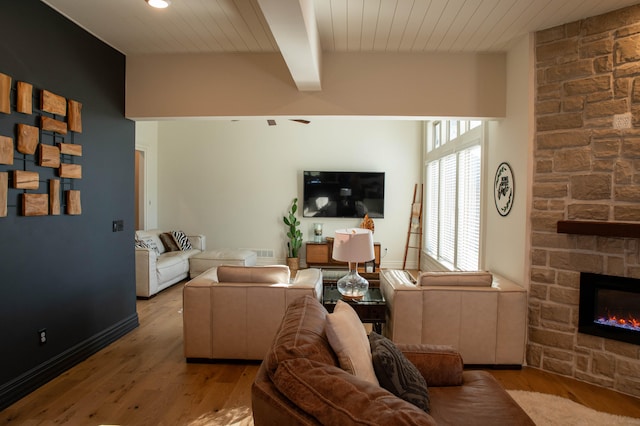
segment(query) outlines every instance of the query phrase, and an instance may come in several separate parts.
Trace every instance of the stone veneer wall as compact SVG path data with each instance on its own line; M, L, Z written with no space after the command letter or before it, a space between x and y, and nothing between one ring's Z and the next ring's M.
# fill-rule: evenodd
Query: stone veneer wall
M536 129L534 160L529 317L529 336L526 361L530 366L572 377L640 397L640 346L578 333L579 275L581 271L640 278L640 240L632 238L615 238L561 234L555 233L558 220L582 220L640 222L640 4L609 13L537 32L535 45L536 97L535 113ZM632 128L620 130L613 129L614 114L632 113Z

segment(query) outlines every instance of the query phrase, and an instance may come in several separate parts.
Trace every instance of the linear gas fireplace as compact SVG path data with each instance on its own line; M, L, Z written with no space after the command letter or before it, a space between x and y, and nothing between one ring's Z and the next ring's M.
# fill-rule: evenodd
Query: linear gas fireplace
M579 332L640 345L640 279L603 275L590 273L581 273L580 284Z

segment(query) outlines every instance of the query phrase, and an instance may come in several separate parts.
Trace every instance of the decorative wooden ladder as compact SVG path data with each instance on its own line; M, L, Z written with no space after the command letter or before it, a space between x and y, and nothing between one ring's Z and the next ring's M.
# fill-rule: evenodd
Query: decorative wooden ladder
M422 246L422 203L423 185L420 183L420 190L418 194L418 183L414 185L413 201L411 207L411 211L407 236L403 265L403 269L406 269L407 257L409 249L418 249L418 258L417 269L420 270L420 265ZM415 240L416 236L418 240L416 245ZM414 241L412 242L412 235Z

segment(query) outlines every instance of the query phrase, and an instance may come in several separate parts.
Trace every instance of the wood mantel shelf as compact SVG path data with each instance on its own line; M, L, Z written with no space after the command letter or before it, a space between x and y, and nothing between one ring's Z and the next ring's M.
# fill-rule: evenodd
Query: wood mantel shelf
M611 237L640 238L640 223L630 222L615 222L593 221L558 221L557 226L557 233L588 235Z

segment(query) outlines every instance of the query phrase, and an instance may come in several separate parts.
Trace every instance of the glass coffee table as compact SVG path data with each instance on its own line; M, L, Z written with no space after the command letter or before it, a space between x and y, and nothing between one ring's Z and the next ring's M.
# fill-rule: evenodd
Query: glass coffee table
M363 323L371 323L374 331L380 334L382 330L382 326L386 321L386 302L379 287L370 287L362 299L355 300L351 299L343 299L335 284L332 284L323 286L323 304L329 313L333 312L338 299L351 305Z
M347 274L348 270L344 269L332 268L322 268L323 280L323 284L326 286L332 285L335 286L338 280ZM366 273L364 272L359 272L359 275L366 279L369 283L369 287L379 287L380 280L379 276L379 272Z

